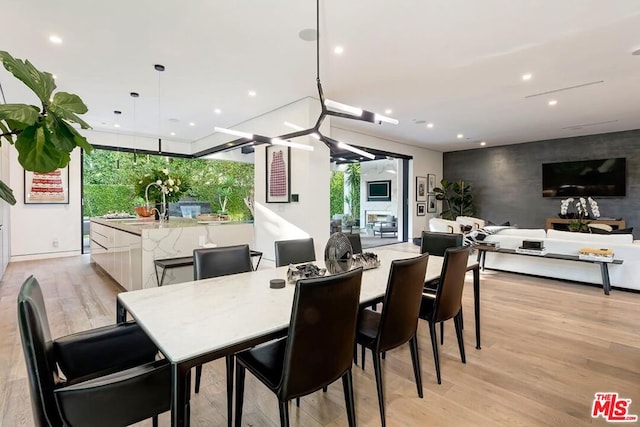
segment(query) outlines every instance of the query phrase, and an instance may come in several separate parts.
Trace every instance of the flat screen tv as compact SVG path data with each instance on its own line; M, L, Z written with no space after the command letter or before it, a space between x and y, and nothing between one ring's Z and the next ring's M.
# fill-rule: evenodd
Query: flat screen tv
M367 181L367 201L391 201L391 183L390 179L385 181Z
M624 197L626 193L626 158L612 158L606 159L576 161L542 164L543 197L607 197Z

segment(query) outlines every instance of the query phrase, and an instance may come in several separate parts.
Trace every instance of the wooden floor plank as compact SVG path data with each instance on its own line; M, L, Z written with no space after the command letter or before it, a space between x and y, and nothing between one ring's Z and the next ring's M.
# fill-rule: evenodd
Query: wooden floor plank
M475 350L472 285L469 274L463 298L465 321L464 335L467 363L461 364L453 325L445 324L445 345L439 347L443 384L437 385L427 322L420 321L418 333L423 381L424 399L418 397L407 345L389 352L383 363L387 426L568 426L607 425L603 419L591 419L590 412L594 392L615 391L632 400L631 413L640 415L640 294L614 290L608 297L597 287L488 270L482 274L482 350ZM90 264L87 256L10 263L0 286L0 426L33 426L26 373L16 318L16 296L22 282L32 273L42 283L53 337L112 323L115 318L115 297L122 289L99 269ZM223 359L205 365L201 393L192 397L192 426L226 426L225 365ZM319 392L303 398L300 407L290 404L292 426L317 427L347 425L342 386L338 380L326 393ZM248 373L243 420L245 426L279 426L276 397ZM359 426L380 426L379 413L371 354L367 352L367 370L355 365L353 371L357 420ZM160 426L169 426L169 413L160 416ZM150 420L137 425L150 426Z

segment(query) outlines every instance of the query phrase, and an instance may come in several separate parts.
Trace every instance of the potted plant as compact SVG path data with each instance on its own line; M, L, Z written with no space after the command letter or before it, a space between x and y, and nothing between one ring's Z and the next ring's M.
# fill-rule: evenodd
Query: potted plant
M434 192L437 200L443 201L443 209L440 215L443 219L454 220L459 216L473 216L475 212L470 184L462 180L451 182L445 179L441 179L441 187L434 188Z
M167 204L164 211L168 213L168 203L178 201L182 196L186 195L190 187L189 183L183 176L174 173L170 173L168 168L162 169L147 169L141 176L135 177L134 182L135 191L136 195L155 205L161 203L163 199L162 194L164 191L164 198ZM160 211L161 209L157 206Z
M90 129L89 125L77 115L87 113L87 107L77 95L64 92L54 92L56 86L52 73L38 71L28 60L23 61L12 57L8 52L0 51L0 59L5 69L30 88L40 101L41 106L37 106L17 103L0 105L0 146L3 139L14 146L18 152L18 161L25 170L34 172L47 173L66 166L69 162L71 153L77 146L90 153L92 149L86 138L80 135L72 123L79 125L83 129ZM13 206L16 202L12 190L4 182L0 181L0 198Z

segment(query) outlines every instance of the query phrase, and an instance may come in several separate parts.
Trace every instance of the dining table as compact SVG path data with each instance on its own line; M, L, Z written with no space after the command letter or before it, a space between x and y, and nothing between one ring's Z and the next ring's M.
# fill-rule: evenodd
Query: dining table
M219 358L224 357L286 335L290 320L295 284L287 284L283 289L270 288L270 279L287 279L288 266L274 268L265 268L250 272L121 293L117 297L117 322L124 322L130 315L140 325L171 365L172 387L171 426L189 426L190 370L194 367ZM361 305L366 306L383 300L392 261L419 256L419 251L390 247L377 247L375 251L381 266L363 271L360 299ZM473 272L476 348L480 349L480 312L479 265L475 257L470 256L466 269ZM425 282L440 278L443 262L443 257L429 256Z

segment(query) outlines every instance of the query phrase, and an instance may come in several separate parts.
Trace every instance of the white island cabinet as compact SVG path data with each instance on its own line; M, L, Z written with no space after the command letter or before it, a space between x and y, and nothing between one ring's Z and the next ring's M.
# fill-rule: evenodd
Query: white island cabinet
M136 219L114 219L92 218L90 231L91 243L91 260L97 264L126 290L134 290L158 286L154 261L160 259L191 256L194 250L205 244L214 244L221 246L248 244L253 248L253 222L215 222L201 223L194 219L172 218L168 221L162 223L155 221ZM164 284L193 280L192 268L174 269L165 276Z

